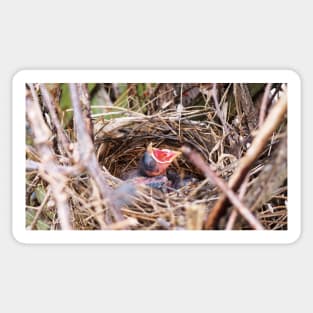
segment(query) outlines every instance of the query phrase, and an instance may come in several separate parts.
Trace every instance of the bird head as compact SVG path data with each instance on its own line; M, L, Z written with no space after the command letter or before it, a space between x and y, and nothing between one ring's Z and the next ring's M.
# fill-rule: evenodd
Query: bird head
M150 143L142 158L140 162L139 168L140 174L151 177L155 176L164 175L166 172L166 170L176 157L180 155L182 152L175 151L168 149L163 149L153 148L151 143Z

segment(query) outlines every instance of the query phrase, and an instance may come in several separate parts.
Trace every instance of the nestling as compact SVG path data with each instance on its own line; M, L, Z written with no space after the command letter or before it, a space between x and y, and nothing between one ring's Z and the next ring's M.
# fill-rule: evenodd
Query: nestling
M151 142L148 147L140 161L139 166L138 173L143 176L152 177L163 175L165 175L167 169L174 160L177 157L182 153L180 152L167 149L161 149L153 148Z

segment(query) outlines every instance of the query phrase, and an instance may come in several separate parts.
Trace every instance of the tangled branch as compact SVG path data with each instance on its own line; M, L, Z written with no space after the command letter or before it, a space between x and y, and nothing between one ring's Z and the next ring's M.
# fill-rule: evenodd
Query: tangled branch
M72 228L70 216L70 212L68 202L68 196L65 191L67 181L67 177L61 172L56 162L54 153L52 149L50 139L52 134L45 122L42 115L38 98L33 84L28 84L31 92L31 97L26 97L27 117L34 135L34 142L37 148L41 161L39 165L39 173L51 186L52 193L55 200L61 227L64 230L71 230Z
M247 151L245 155L241 160L236 170L230 179L228 184L231 189L235 191L237 190L244 179L254 161L257 159L275 130L278 127L287 111L287 92L285 92L279 99L277 103L273 107L269 113L266 119L262 125L259 129L250 147ZM206 224L206 228L209 229L215 228L218 221L221 215L222 215L227 204L227 196L222 194L220 198L217 202L209 214Z

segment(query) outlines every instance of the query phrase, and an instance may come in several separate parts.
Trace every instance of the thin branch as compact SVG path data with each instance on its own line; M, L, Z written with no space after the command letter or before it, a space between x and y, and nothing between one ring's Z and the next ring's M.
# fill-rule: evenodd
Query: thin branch
M284 93L273 107L269 113L265 121L262 126L258 131L250 147L247 151L245 155L240 161L238 167L232 176L229 181L229 187L235 191L238 189L241 183L244 179L254 161L257 159L271 137L273 133L279 125L283 119L287 111L287 95L288 94ZM212 209L208 216L206 227L207 229L211 229L215 227L219 218L223 213L227 204L227 197L222 194L220 198Z
M105 102L106 105L111 107L115 106L114 105L110 97L110 96L104 87L103 85L102 87L99 92L99 93L102 97Z
M52 101L49 93L47 89L44 84L40 84L39 86L41 94L42 95L44 104L48 110L57 133L58 138L59 138L63 148L62 150L63 150L70 158L71 154L69 150L69 146L70 142L67 136L64 131L63 127L62 127L58 117L56 111L55 103Z
M217 91L217 85L218 84L214 83L212 89L212 95L217 114L227 134L229 133L229 128L227 124L227 122L222 111L220 107L220 103L218 102Z
M82 167L80 164L76 164L72 166L65 166L56 164L56 167L61 174L68 176L77 176L81 174L82 172ZM41 164L42 163L31 160L26 160L26 171L39 171L40 169Z
M273 84L267 84L265 90L262 100L261 107L260 105L259 122L259 128L261 127L264 121L267 109L269 102L269 98L270 92L272 85Z
M269 102L270 106L271 106L272 103L275 98L281 89L282 85L282 83L277 83L279 84L275 84L275 90L272 95Z
M253 211L269 201L281 187L287 178L287 137L286 135L275 148L272 157L264 165L257 177L253 181L253 182L249 188L249 190L245 195L244 201L246 205L250 207L252 211Z
M26 99L26 110L28 119L34 135L34 142L37 148L41 161L39 169L39 174L50 184L53 195L57 205L57 211L61 227L64 230L71 230L72 228L70 220L70 214L67 195L64 189L66 188L67 178L60 172L56 163L50 140L51 135L52 135L50 130L44 121L40 107L38 97L34 88L33 84L29 84L31 92L32 98L28 97Z
M233 204L241 215L245 218L254 229L258 230L262 230L264 229L261 224L250 211L239 199L237 195L228 187L224 180L217 176L214 172L204 160L200 154L186 146L183 146L181 149L184 154L205 176L205 177L209 178L225 193L228 198Z
M113 83L111 84L112 88L112 91L113 89L115 99L117 99L120 95L120 93L119 88L117 83Z
M236 219L238 215L238 211L236 210L232 210L232 211L226 225L225 230L232 230L233 227L235 223ZM239 193L238 198L239 196L240 201L242 201L245 194L248 186L249 176L248 174L245 178L245 179L241 185L239 191Z
M79 162L86 168L89 173L89 175L93 178L99 189L99 191L102 197L106 202L112 213L116 221L120 221L124 219L120 209L115 206L113 201L111 201L112 193L113 189L107 185L105 178L106 173L102 171L99 165L95 154L94 147L91 137L89 136L87 127L85 123L83 113L80 104L80 99L78 89L76 84L69 84L71 98L74 114L74 119L76 127L76 131L78 143L78 147L80 156Z
M259 114L257 109L254 103L250 92L247 84L241 83L239 84L234 84L234 92L235 100L237 103L238 108L239 106L240 105L245 123L250 131L251 132L257 127L258 123L258 116Z
M94 142L93 124L91 118L91 112L90 99L88 91L87 84L77 84L79 94L80 98L80 102L82 106L82 110L84 117L84 118L88 133L92 141Z
M38 171L40 166L40 163L32 160L26 160L26 171Z

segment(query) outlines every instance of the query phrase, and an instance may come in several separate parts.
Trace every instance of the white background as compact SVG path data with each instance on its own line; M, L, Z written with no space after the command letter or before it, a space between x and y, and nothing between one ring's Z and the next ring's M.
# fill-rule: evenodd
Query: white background
M152 2L126 1L57 1L12 1L0 3L0 35L1 40L0 67L0 87L1 181L0 239L1 251L0 264L1 312L19 312L23 311L42 312L91 312L95 311L120 312L189 312L193 311L220 312L289 312L302 311L311 312L313 308L311 283L313 278L312 242L313 238L311 197L312 163L312 79L311 10L309 1L217 1L213 3L202 1L156 1ZM93 69L136 68L243 69L258 68L283 69L288 68L296 70L302 78L302 129L303 133L302 152L303 167L302 210L302 237L293 245L233 245L139 246L133 245L117 246L95 245L22 245L14 241L11 232L11 136L10 128L11 106L11 79L18 70L31 68Z

